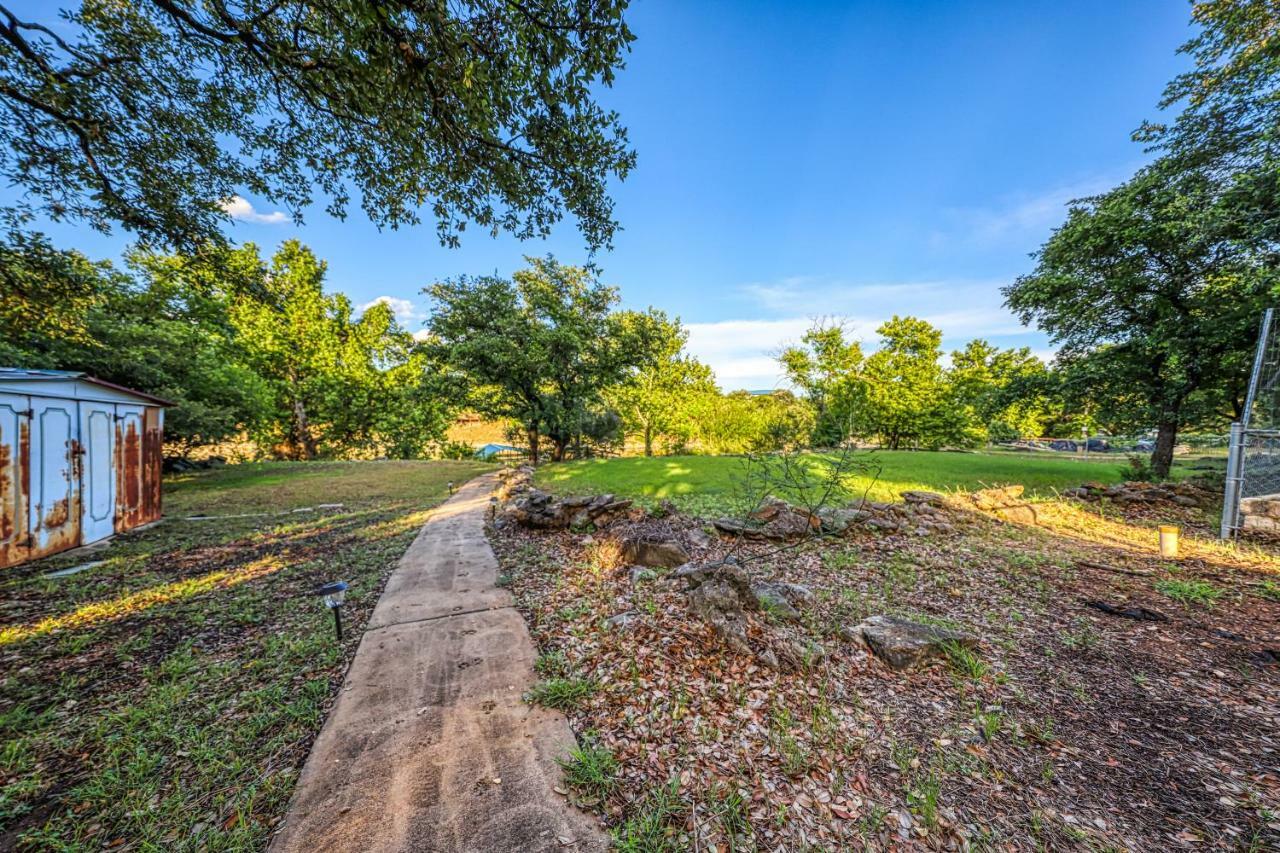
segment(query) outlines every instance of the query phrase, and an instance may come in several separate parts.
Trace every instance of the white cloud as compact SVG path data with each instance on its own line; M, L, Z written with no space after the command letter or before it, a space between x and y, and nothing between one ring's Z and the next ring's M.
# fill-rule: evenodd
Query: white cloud
M995 205L971 208L956 208L943 212L948 224L931 238L935 248L957 240L986 246L1016 243L1034 247L1045 241L1053 230L1065 221L1071 201L1099 194L1117 185L1121 179L1116 177L1096 176L1031 193L1020 193L1007 196Z
M252 204L244 198L239 196L234 196L221 204L222 209L234 220L263 224L285 224L291 221L288 215L280 211L275 211L268 213L261 213L255 210Z
M403 325L407 325L425 318L425 314L420 312L411 300L383 294L368 302L357 306L357 311L363 313L375 305L384 304L388 306L399 322Z
M819 317L842 324L849 339L860 341L867 352L875 348L876 329L894 314L920 317L942 331L944 352L960 348L973 337L1002 338L997 346L1031 345L1041 357L1052 357L1052 350L1045 349L1043 335L1026 328L1004 308L1000 287L1006 282L994 280L966 280L855 284L817 277L791 277L777 282L749 284L740 289L758 303L758 307L775 315L770 319L740 319L685 324L690 334L687 350L714 369L718 383L727 390L742 388L760 390L788 386L773 356L787 344L797 342Z
M895 314L916 316L927 320L948 335L994 335L1017 334L1025 331L1019 322L1003 305L1002 289L1008 279L967 279L896 282L853 283L824 277L792 277L773 283L744 285L741 290L756 301L761 309L786 316L839 317L844 319L854 337L865 339L872 337L876 326Z
M430 330L425 329L420 329L415 331L412 336L414 340L420 343L428 340L431 336Z

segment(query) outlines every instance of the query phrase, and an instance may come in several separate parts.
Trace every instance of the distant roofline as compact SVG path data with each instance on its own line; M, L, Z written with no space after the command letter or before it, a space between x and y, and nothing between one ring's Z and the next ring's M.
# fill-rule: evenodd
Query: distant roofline
M148 400L164 407L173 407L176 403L157 396L91 376L83 372L41 369L9 368L0 368L0 381L35 381L53 379L76 380L110 389Z

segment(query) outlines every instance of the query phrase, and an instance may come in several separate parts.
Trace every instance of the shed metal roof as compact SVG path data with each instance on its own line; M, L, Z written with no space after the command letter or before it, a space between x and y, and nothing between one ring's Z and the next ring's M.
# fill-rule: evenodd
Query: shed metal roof
M173 402L160 397L93 377L83 372L43 369L13 368L5 367L0 369L0 383L15 382L80 381L146 400L160 406L174 406Z

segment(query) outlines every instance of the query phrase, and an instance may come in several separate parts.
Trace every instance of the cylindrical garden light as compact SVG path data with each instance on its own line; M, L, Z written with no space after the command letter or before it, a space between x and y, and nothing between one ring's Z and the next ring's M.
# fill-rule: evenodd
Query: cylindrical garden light
M333 612L337 639L340 644L343 638L341 612L345 597L345 593L349 585L343 581L337 581L322 586L314 590L312 594L323 598L323 604Z

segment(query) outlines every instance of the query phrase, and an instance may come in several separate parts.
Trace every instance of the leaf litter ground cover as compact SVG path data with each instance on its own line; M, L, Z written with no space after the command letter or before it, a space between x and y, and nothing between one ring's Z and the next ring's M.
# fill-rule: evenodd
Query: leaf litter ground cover
M448 481L462 482L487 467L471 463L283 463L237 466L166 480L166 520L156 527L119 536L106 551L52 558L5 571L0 586L0 849L99 849L262 850L287 804L296 776L330 706L384 582L434 505L446 498ZM308 591L336 578L349 581L345 643L336 645L331 618ZM91 561L100 563L73 575L49 579L48 574ZM208 521L185 521L191 515L216 516Z
M702 521L679 514L616 524L605 532L535 532L511 525L493 535L503 568L540 648L539 673L579 734L580 753L568 757L568 795L603 814L623 850L778 850L990 846L997 848L1266 849L1280 842L1280 668L1266 655L1280 643L1279 559L1271 548L1246 545L1232 551L1202 538L1184 537L1184 560L1159 560L1154 525L1176 519L1192 532L1209 532L1213 521L1197 509L1062 502L1039 503L1038 526L1014 526L968 512L950 536L923 538L865 532L785 551L709 538ZM783 674L727 648L687 608L683 590L656 570L632 572L621 563L617 538L634 533L682 540L697 563L756 549L762 556L744 561L753 576L807 585L817 596L798 623L753 619L751 643L784 634L822 650L811 665ZM846 630L873 613L968 629L981 639L976 654L958 653L930 668L893 673ZM1160 591L1176 581L1204 583L1219 592L1210 602L1179 601ZM1089 602L1159 613L1161 622L1128 618L1099 610ZM606 618L629 612L625 625L605 627Z

